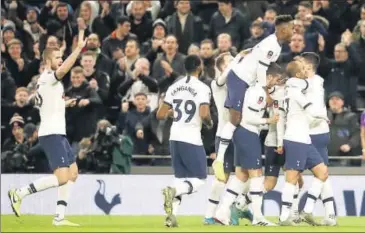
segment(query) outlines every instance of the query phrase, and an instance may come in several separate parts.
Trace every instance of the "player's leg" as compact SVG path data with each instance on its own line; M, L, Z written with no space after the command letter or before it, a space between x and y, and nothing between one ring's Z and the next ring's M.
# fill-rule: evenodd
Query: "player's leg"
M275 152L276 147L265 147L265 170L264 189L264 193L268 192L274 189L277 183L278 178L280 171L280 169L283 164L284 163L280 161L285 161L281 158L285 156L284 155L280 155Z
M230 122L227 122L223 128L221 134L221 140L215 163L213 165L214 172L218 174L219 179L223 178L223 165L225 153L229 145L232 140L233 134L239 124L241 120L242 106L243 106L245 94L248 87L248 84L237 76L233 71L230 71L227 76L227 97L225 103L225 107L229 109L230 115Z
M284 140L284 150L286 154L284 167L285 171L285 183L284 187L282 191L282 201L281 212L279 220L281 225L297 225L290 217L291 210L293 203L294 195L301 171L305 170L305 165L307 153L307 145L305 144Z
M328 170L321 157L313 145L310 145L310 149L308 153L307 164L308 168L313 172L314 176L311 187L308 191L306 202L303 211L301 214L301 219L311 225L319 225L314 219L313 214L313 210L316 202L318 198L321 193L324 183L328 177Z
M13 210L16 216L20 216L20 208L22 199L29 195L51 188L66 184L68 180L69 169L65 151L61 143L61 135L48 135L50 136L39 137L39 141L49 161L50 167L53 171L53 174L40 178L29 184L18 189L13 189L9 190L8 194L11 204Z
M298 182L297 182L293 198L293 201L291 211L291 215L290 215L292 220L296 223L300 223L299 208L299 201L300 203L299 195L302 188L304 184L304 182L302 174L300 173L298 178Z
M324 205L325 212L325 216L322 222L322 225L332 226L337 225L335 209L335 205L333 195L333 191L331 183L329 177L324 183L320 194L322 201ZM329 143L330 139L329 133L324 134L316 135L311 135L311 139L314 146L317 150L318 152L321 156L325 165L328 166L328 152L327 147Z

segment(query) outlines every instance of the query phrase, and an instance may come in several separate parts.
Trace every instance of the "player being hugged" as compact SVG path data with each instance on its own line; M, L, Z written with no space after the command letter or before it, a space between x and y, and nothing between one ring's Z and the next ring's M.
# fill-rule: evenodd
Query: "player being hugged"
M41 74L37 84L37 91L35 97L35 102L39 109L41 120L39 130L39 142L47 157L53 174L39 179L30 184L18 189L11 189L8 193L12 208L16 216L20 217L20 209L22 200L27 196L54 187L58 187L58 199L57 203L56 214L53 220L53 225L58 226L80 226L65 219L65 212L70 193L71 185L76 181L78 174L78 169L73 152L66 138L65 108L72 100L66 102L64 99L64 88L61 80L67 74L74 64L87 40L84 40L84 30L79 30L78 41L77 47L69 57L63 63L61 51L57 49L45 49L43 53L43 60L46 65L45 71Z
M249 87L255 85L257 81L260 87L266 87L266 72L271 62L276 62L281 52L281 45L290 41L293 33L293 26L292 17L289 15L281 15L276 17L275 26L275 33L267 37L254 47L251 53L246 56L233 66L227 77L227 95L225 103L225 107L229 109L230 116L230 120L223 128L221 134L221 139L218 152L217 157L213 164L213 168L216 175L220 180L224 180L224 168L223 170L224 155L232 139L232 137L236 128L240 123L242 116L241 115L246 91Z
M218 56L216 60L216 65L215 65L217 77L211 84L212 94L217 108L218 114L218 125L216 134L215 145L215 150L217 154L219 147L221 130L226 123L229 122L229 111L224 106L224 102L227 95L227 88L226 84L227 74L230 70L232 66L238 62L242 57L248 54L252 50L248 49L241 52L234 58L232 57L230 53L224 53ZM224 164L225 180L219 180L216 176L214 180L213 179L212 188L208 199L208 203L204 221L204 225L211 225L216 223L213 217L215 216L215 212L222 194L224 190L225 186L228 181L231 172L235 172L234 159L234 150L233 143L230 143L226 151L224 158ZM251 214L247 209L242 213L242 217L248 218L251 222L252 218ZM238 225L238 221L231 219L231 225Z
M317 68L320 62L320 59L318 55L314 53L309 52L301 54L304 64L305 62L309 86L305 94L307 98L324 116L327 112L325 101L325 91L323 86L324 80L323 78L316 74ZM321 156L325 165L328 166L328 151L327 147L330 141L329 126L327 121L323 119L319 119L312 122L310 130L310 136L313 145ZM337 225L332 187L329 178L324 183L320 194L325 210L325 216L321 224L328 226L333 226ZM310 213L313 211L314 205L316 200L311 201L309 199L307 207L306 212ZM309 191L310 194L313 188L316 189L316 183L320 183L315 176L314 181Z
M157 115L157 119L164 119L170 115L174 115L174 120L170 130L170 150L175 178L173 185L163 189L164 201L164 208L167 215L165 225L169 227L177 227L176 215L183 196L195 192L204 184L207 177L207 163L206 154L201 137L201 129L203 122L208 128L212 128L213 124L210 114L210 106L211 92L209 87L198 79L203 69L202 61L197 55L191 55L185 58L185 68L187 76L177 81L168 88L164 101L158 110Z
M305 66L303 62L297 60L289 63L287 67L287 72L290 78L286 83L285 109L286 115L286 126L284 138L285 163L284 167L286 171L285 176L286 181L282 193L282 203L281 214L279 219L280 225L287 226L291 226L296 225L295 219L290 216L292 205L297 183L301 173L306 169L310 169L316 178L314 188L309 191L308 195L311 199L307 199L305 210L301 214L301 218L312 225L316 225L312 213L305 212L309 205L312 204L312 200L318 199L324 183L328 177L327 168L318 152L312 144L310 136L310 125L314 120L321 119L327 120L327 115L320 111L307 99L303 93L307 89L309 84L306 80Z
M261 125L270 124L276 124L279 119L279 115L275 115L269 118L263 118L266 109L267 101L267 93L265 88L258 84L249 88L246 93L243 109L244 118L242 118L240 125L234 133L233 141L235 149L234 153L235 167L235 176L231 178L226 191L223 197L222 202L217 211L216 216L217 221L225 225L229 225L229 211L230 207L236 199L239 194L250 192L252 203L253 218L252 225L273 226L275 225L264 218L261 210L263 193L262 170L261 153L262 149L259 135ZM276 63L272 63L267 70L267 76L265 81L268 87L272 87L277 84L282 77L283 70Z

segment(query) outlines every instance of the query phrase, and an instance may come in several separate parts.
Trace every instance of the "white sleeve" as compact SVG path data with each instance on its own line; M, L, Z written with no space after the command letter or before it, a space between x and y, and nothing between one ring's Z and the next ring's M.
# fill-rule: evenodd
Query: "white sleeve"
M200 93L198 93L198 99L199 105L201 105L205 104L210 105L211 95L211 91L209 87L204 88L203 90L202 88Z
M233 66L237 64L243 57L239 54L231 61L231 62L227 68L217 77L216 82L217 86L220 87L224 86L226 83L227 78L228 74L231 70Z
M285 112L284 105L284 101L278 101L279 109L278 113L279 115L279 119L276 126L277 128L277 145L278 147L282 147L283 145L283 139L285 131L286 114Z
M314 107L312 103L307 99L301 91L300 89L296 88L290 88L294 91L292 93L295 98L296 102L301 106L310 117L316 118L327 119L327 116L322 114L318 109ZM296 89L297 90L294 90L292 89Z
M267 124L267 120L265 118L259 117L258 117L257 113L261 111L261 107L258 103L263 101L265 97L266 96L262 96L262 94L254 90L252 90L247 93L246 94L245 103L247 100L247 110L242 116L248 124L255 125Z

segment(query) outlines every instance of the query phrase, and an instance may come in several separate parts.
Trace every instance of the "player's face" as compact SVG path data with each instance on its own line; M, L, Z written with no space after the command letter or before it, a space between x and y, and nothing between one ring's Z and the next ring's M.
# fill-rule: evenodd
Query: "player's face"
M60 51L54 51L53 54L51 66L52 69L55 70L57 69L62 65L63 61L62 56Z
M286 41L290 42L288 41L290 41L292 37L294 32L295 32L294 25L294 24L295 23L291 22L285 25L288 25L285 28L285 35Z
M268 75L267 78L267 87L270 88L274 86L279 84L279 80L281 79L282 75L278 74L274 74L276 75Z
M71 75L71 79L72 87L76 88L80 87L85 79L83 75L84 74L77 73L73 73L72 71Z
M24 91L20 91L16 94L15 98L16 102L16 104L18 107L22 107L25 106L29 97L28 93Z
M90 56L83 56L81 60L81 65L84 69L88 70L92 70L95 66L96 61L95 61L94 57Z

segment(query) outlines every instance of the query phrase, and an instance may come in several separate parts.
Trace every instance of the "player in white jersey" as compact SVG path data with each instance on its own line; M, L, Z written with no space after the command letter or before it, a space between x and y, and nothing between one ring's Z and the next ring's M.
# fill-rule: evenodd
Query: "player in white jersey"
M20 217L20 209L22 200L27 196L54 187L58 187L58 198L56 210L56 214L53 220L53 225L60 226L80 226L65 219L65 212L70 193L70 185L75 182L78 174L78 170L72 150L66 138L65 107L74 100L65 102L64 97L64 89L61 80L69 71L72 67L86 43L86 38L84 41L84 30L80 30L78 37L78 42L77 47L71 55L62 63L62 55L59 50L47 49L43 52L43 60L46 65L45 71L41 74L37 84L38 88L35 97L35 104L39 107L41 120L39 131L39 142L48 159L50 167L53 171L53 175L47 176L39 179L30 184L18 189L11 189L8 193L12 208L16 216Z
M276 115L269 118L262 118L266 109L267 99L267 93L264 87L259 84L250 87L246 93L246 100L243 106L243 113L245 117L242 119L240 125L235 132L233 139L235 150L234 154L235 160L235 176L233 176L227 186L227 188L216 214L216 220L225 225L229 225L229 209L239 194L250 192L252 199L253 220L252 225L273 226L274 224L265 219L261 211L263 190L261 154L261 144L259 136L261 125L270 124L276 124L280 116ZM276 84L282 76L282 69L276 63L272 63L267 72L267 86L271 87Z
M305 63L309 86L305 94L308 100L312 102L315 107L324 115L328 113L327 112L325 101L325 92L323 86L324 79L315 73L320 62L320 59L318 55L314 53L304 53L300 55ZM310 130L310 135L312 143L322 157L325 165L328 166L328 152L327 147L330 141L329 128L328 122L322 119L320 119L312 123ZM321 192L321 198L325 208L325 217L322 222L322 225L331 226L337 225L335 213L335 207L332 188L329 178L324 183ZM311 209L315 206L311 204L309 210L307 207L307 211L311 211ZM310 190L315 189L314 185ZM316 200L314 200L307 200L312 202ZM315 185L316 181L312 184Z
M227 81L227 97L225 103L225 107L229 109L230 115L230 122L226 123L222 130L220 143L217 158L223 158L229 144L232 139L233 134L236 128L239 124L243 116L241 116L242 108L246 91L249 87L256 84L257 81L261 87L266 87L266 72L271 62L276 62L281 52L281 45L290 41L293 31L292 16L287 15L276 16L275 26L276 32L263 40L253 48L251 53L243 58L234 66L228 74ZM224 180L223 159L217 159L212 166L219 179Z
M178 205L180 205L182 196L190 194L197 191L205 182L207 175L207 165L206 154L201 137L201 129L203 122L209 129L214 125L210 115L210 106L211 92L209 87L198 79L203 69L201 59L195 55L190 55L185 60L185 68L187 76L177 81L168 88L164 101L157 113L157 119L165 119L166 116L173 111L174 117L174 121L170 130L170 150L175 178L173 186L163 189L164 201L164 208L167 215L165 225L169 227L177 227L176 217Z
M284 138L285 163L284 167L286 171L285 178L286 182L282 192L282 205L280 219L280 225L297 225L290 216L294 196L300 173L306 169L310 169L316 178L318 178L313 192L309 194L316 198L319 196L324 183L328 177L327 172L327 168L324 164L322 158L312 144L310 136L310 124L317 119L327 119L327 116L321 112L307 99L303 93L308 87L308 83L305 79L306 75L304 63L296 60L288 64L287 68L287 72L290 78L286 83L285 109L286 115L286 126ZM315 224L312 214L305 211L301 214L301 218L305 219L305 221L311 224Z
M230 69L233 65L239 61L239 59L248 54L250 50L243 51L234 58L232 57L230 53L224 53L218 56L216 60L216 66L215 64L217 78L211 84L212 93L218 112L218 125L216 134L215 145L215 150L217 153L220 140L220 132L225 123L229 122L229 113L228 109L224 108L224 103L227 93L227 89L226 82L227 74ZM215 177L213 181L212 188L208 199L208 203L204 221L204 224L209 225L216 224L216 223L213 217L215 216L215 211L219 203L221 195L224 190L225 186L228 181L230 173L235 171L234 162L234 150L232 142L226 151L226 155L224 157L224 164L225 180L219 180ZM250 212L247 211L242 214L251 221L252 216ZM231 220L231 225L238 225L238 221Z

